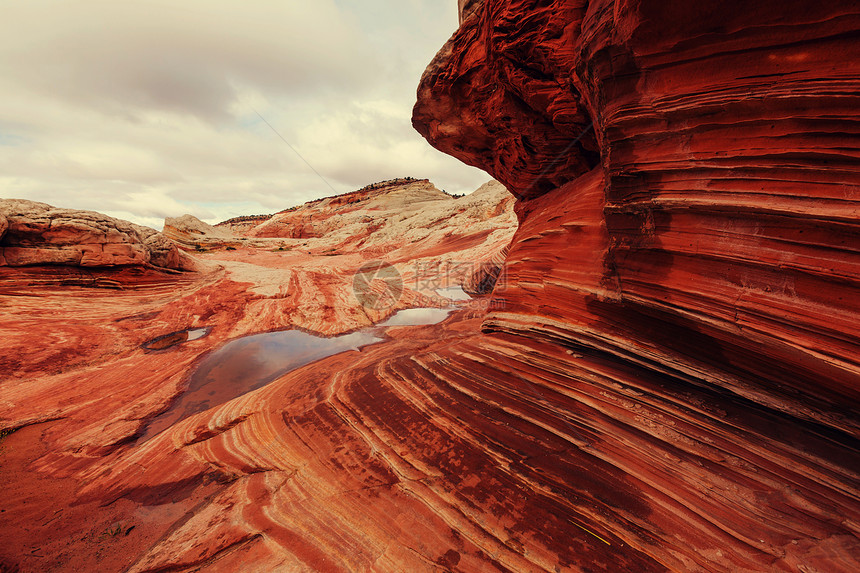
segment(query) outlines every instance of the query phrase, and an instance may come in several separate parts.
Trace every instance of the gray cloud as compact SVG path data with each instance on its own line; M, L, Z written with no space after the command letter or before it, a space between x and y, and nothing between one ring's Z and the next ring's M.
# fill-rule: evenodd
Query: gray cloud
M169 3L32 0L5 7L0 27L0 196L28 198L61 206L99 210L158 227L162 217L191 212L211 222L244 213L271 212L332 192L257 115L257 111L341 193L374 181L400 176L428 177L451 192L471 191L489 177L431 149L411 128L410 117L416 85L424 67L456 27L456 4L434 0L325 0L177 1Z
M196 0L185 0L174 7L148 2L78 2L34 0L17 8L5 22L2 63L3 71L18 80L20 86L84 106L127 112L153 110L186 113L209 119L224 119L242 88L256 88L278 96L308 95L322 89L360 89L372 81L376 58L361 30L350 24L331 1L319 0L312 3L259 1L219 3Z

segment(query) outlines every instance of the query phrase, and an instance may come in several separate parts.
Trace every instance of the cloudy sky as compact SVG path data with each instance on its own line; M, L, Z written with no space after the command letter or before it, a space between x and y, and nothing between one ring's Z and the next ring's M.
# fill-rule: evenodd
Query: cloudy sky
M350 191L375 181L402 176L426 177L451 193L470 192L490 177L434 150L410 126L411 109L421 72L458 25L455 0L6 0L0 17L0 197L25 198L64 207L96 210L160 229L164 217L191 213L212 223L237 215L274 212L314 198Z

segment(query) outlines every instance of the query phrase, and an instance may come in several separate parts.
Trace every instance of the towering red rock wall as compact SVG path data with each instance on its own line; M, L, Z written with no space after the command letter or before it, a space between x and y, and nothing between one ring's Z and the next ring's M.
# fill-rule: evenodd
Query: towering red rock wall
M855 3L733 2L701 6L682 2L488 0L466 8L461 27L429 67L421 83L413 124L434 146L492 174L516 194L521 225L506 262L504 290L496 290L495 311L484 320L484 332L538 345L548 355L556 345L624 367L628 373L613 375L621 388L635 388L630 406L642 414L622 425L637 428L623 449L599 455L640 484L639 498L655 512L647 519L664 550L691 568L772 568L779 555L779 567L837 570L858 550L857 529L849 523L860 512L858 437L860 426L860 173L857 112L860 107L860 10ZM656 414L653 390L641 387L642 377L653 378L671 397L673 413ZM559 407L562 420L608 394L602 392ZM594 431L624 433L603 411L589 421ZM680 521L666 525L653 507L673 505ZM815 520L840 524L835 534L816 529ZM734 427L714 426L717 411ZM696 540L680 532L702 527ZM673 568L680 566L665 555L657 559ZM836 507L813 501L840 498ZM561 362L552 370L576 369Z
M588 308L569 309L582 295L541 298L542 313L565 317L566 335L635 358L652 339L641 335L642 323L667 331L648 357L672 369L691 368L708 381L767 402L770 396L803 412L803 403L835 408L860 398L857 340L860 333L858 195L857 111L860 107L860 45L853 34L860 26L855 3L775 3L748 8L733 4L701 9L674 2L488 2L467 20L429 68L420 87L414 124L433 144L467 162L485 168L525 200L560 187L594 167L603 192L595 196L596 224L606 227L602 267L574 282L566 276L577 262L560 259L541 266L529 263L521 272L537 273L541 286L553 281L572 289L588 285ZM490 317L487 325L515 329L517 311ZM529 297L510 291L505 300L514 308ZM578 236L571 227L558 243L575 246ZM535 208L527 200L519 206L524 221ZM838 425L857 421L843 414Z

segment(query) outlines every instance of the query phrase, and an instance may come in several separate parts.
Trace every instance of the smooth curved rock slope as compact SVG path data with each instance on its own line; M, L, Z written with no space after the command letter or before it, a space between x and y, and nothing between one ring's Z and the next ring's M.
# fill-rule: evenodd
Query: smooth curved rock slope
M0 272L0 571L123 571L191 568L218 570L310 570L323 563L306 544L277 527L264 535L229 508L239 509L260 498L255 485L245 490L244 468L275 485L294 445L272 443L255 454L261 461L271 453L280 461L262 462L272 467L260 472L245 466L237 473L212 469L230 464L226 457L210 466L187 462L185 446L177 448L169 438L180 426L172 427L144 443L137 443L150 422L182 395L194 367L212 350L238 336L298 327L331 336L379 322L400 308L448 306L446 292L436 290L452 279L468 279L468 273L452 276L451 266L499 258L516 230L511 198L495 183L468 197L442 197L416 210L409 203L383 200L388 190L372 188L364 213L341 209L334 198L303 207L305 213L320 221L342 216L343 220L385 213L372 232L345 244L338 233L313 239L248 239L232 251L210 250L217 240L205 242L206 248L194 254L199 273L165 273L133 266L103 272L102 268L54 267L58 272L46 278L44 267L7 267ZM382 260L399 271L403 288L398 299L378 307L363 307L355 292L355 273ZM313 487L336 499L342 483L353 483L347 472L312 477ZM147 350L144 343L186 329L207 329L203 338L173 337L184 341L161 350ZM414 329L394 329L413 348L445 336L445 330L425 330L416 338ZM214 443L223 430L248 427L233 417L217 431L204 430L196 443ZM268 400L253 392L238 399L250 405L249 420L268 407ZM311 385L324 383L329 366L313 364L305 372ZM367 350L345 352L335 367L347 371ZM407 242L413 223L432 219L431 232ZM479 314L487 299L476 301L460 313L467 316ZM350 562L358 564L379 550L378 541ZM367 278L368 288L385 292L384 281ZM133 461L144 451L155 463ZM266 442L275 436L255 435L254 439ZM420 567L425 563L412 557L407 561Z

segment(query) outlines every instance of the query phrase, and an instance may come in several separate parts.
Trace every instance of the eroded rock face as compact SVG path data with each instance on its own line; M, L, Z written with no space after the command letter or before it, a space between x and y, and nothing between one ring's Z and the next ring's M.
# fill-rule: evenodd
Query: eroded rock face
M229 229L212 226L189 214L179 217L165 218L163 232L164 236L178 243L188 247L195 247L204 245L215 246L235 246L239 244L239 240Z
M582 4L556 1L539 6L525 3L475 2L461 7L461 15L467 15L458 31L441 50L425 72L418 90L418 99L413 118L413 125L438 148L471 165L485 169L517 196L533 197L556 187L588 171L599 162L599 153L586 101L574 82L570 38L585 13Z
M406 241L410 242L425 239L436 231L449 232L477 231L510 228L511 222L512 201L503 186L496 182L490 182L474 193L457 200L437 188L425 178L376 183L354 192L314 201L280 213L248 231L246 236L257 238L325 239L330 244L378 246Z
M56 208L46 204L23 200L5 199L0 201L0 216L2 220L0 236L0 264L15 267L41 265L54 265L84 267L152 266L171 270L193 270L193 262L177 249L176 245L154 230L94 212Z
M672 570L795 569L847 570L856 567L857 529L843 525L860 513L857 482L860 387L860 257L854 245L860 240L858 146L843 130L857 121L860 47L852 38L860 27L857 7L849 2L695 6L676 2L489 1L468 16L422 77L414 126L436 147L491 173L522 198L517 207L521 223L502 274L507 283L482 327L488 333L548 354L558 345L630 370L609 377L634 392L590 419L588 426L605 437L635 431L624 440L630 449L609 454L604 441L597 454L639 486L633 497L647 507L640 524L659 540L660 549L639 547ZM578 363L543 365L569 374L570 388L536 385L543 404L563 418L614 393L578 394ZM842 453L830 456L823 444L798 446L798 436L824 435ZM658 382L660 397L640 385L646 377ZM617 406L634 416L625 421L608 412ZM735 428L712 423L720 411ZM807 502L816 506L816 520L808 520ZM810 501L841 498L837 506ZM728 441L712 450L716 434ZM798 472L812 477L799 487ZM682 532L699 529L698 540ZM610 511L622 515L623 502Z

